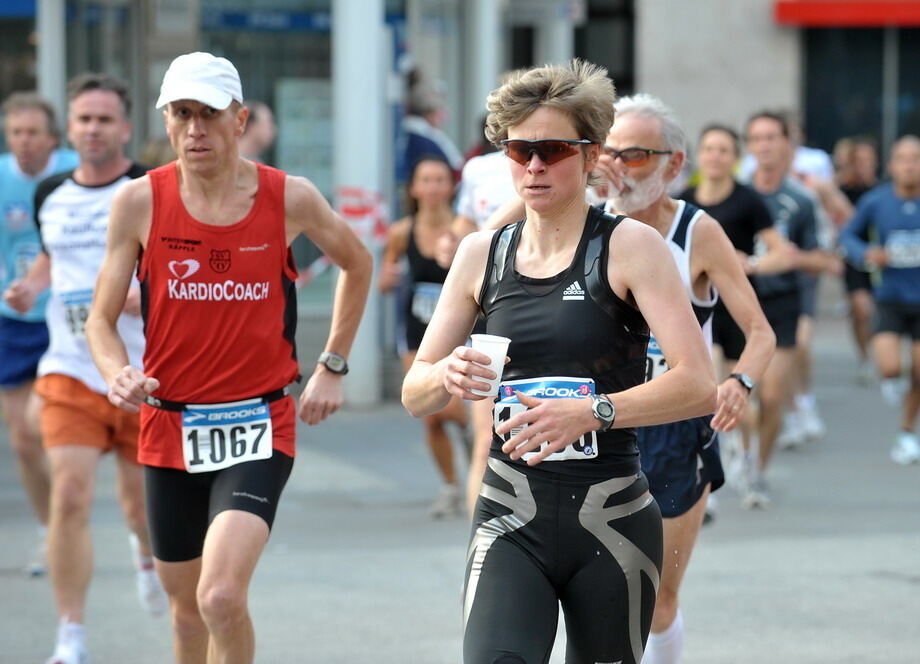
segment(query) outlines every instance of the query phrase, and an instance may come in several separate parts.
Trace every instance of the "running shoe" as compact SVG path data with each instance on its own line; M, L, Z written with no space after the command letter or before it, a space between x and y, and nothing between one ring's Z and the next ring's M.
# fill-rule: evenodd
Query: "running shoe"
M798 411L790 410L784 415L783 420L782 427L776 439L776 444L780 449L787 450L798 448L806 442L806 437Z
M798 419L801 431L805 439L811 441L822 439L826 434L826 426L819 414L816 404L812 403L810 406L798 408Z
M725 470L726 484L739 493L745 493L748 483L748 478L750 466L750 458L743 450L735 452L724 466Z
M139 601L142 607L153 616L163 615L168 610L168 599L156 574L153 564L152 559L141 555L139 538L132 532L129 537L134 565L136 570L136 586Z
M46 574L47 568L47 549L46 530L43 528L39 528L39 538L32 556L29 561L25 566L23 570L26 575L30 577L40 577Z
M63 644L58 644L55 649L54 654L47 660L46 664L89 664L88 656L85 647L81 645Z
M464 505L464 496L458 484L445 484L441 489L438 496L429 508L429 513L433 518L438 519L454 517L463 515L465 510Z
M766 482L762 474L758 472L751 480L749 484L746 492L742 499L741 505L743 509L749 510L766 508L771 502L768 493Z
M56 646L53 655L47 660L46 664L88 664L88 656L85 645L83 626L76 623L62 622L59 626Z
M908 465L913 463L920 462L920 444L916 435L910 432L901 432L897 438L895 444L890 453L892 461L900 465Z

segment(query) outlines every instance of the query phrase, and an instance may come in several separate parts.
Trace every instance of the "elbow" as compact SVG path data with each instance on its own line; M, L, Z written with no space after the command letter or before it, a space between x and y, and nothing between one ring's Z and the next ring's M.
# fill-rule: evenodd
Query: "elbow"
M401 403L406 410L412 417L419 418L426 414L422 411L420 401L416 398L417 390L413 390L413 386L408 376L403 381L401 392Z
M401 402L406 411L414 418L420 418L427 414L420 406L417 400L413 396L410 390L409 391L404 384L401 395Z
M763 333L768 356L772 359L776 349L776 336L771 326L765 321Z

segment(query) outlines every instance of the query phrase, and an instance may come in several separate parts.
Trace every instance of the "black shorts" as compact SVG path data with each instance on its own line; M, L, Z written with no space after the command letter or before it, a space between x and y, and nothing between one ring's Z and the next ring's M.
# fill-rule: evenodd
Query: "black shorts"
M881 333L888 332L911 338L914 343L920 341L920 304L914 304L887 302L876 302L874 333Z
M811 318L815 318L817 312L818 282L817 278L810 275L804 275L801 280L800 297L800 316L807 316Z
M746 343L746 339L744 333L736 323L727 310L720 298L714 308L712 329L713 343L720 346L726 359L736 361L740 358Z
M701 497L708 483L714 492L724 484L724 474L720 458L717 433L710 426L712 416L708 415L660 425L637 428L637 439L642 469L648 480L651 493L658 504L664 518L673 518L682 515L692 508Z
M644 476L640 474L603 480L578 480L539 468L520 468L490 457L475 512L465 581L463 661L467 664L532 664L548 662L555 637L560 603L565 617L567 643L566 664L594 664L600 662L640 663L651 623L660 576L662 556L661 516Z
M871 274L867 272L860 270L845 262L843 278L847 293L852 293L861 290L872 292Z
M801 313L801 301L799 291L760 298L760 303L764 313L773 330L776 337L776 348L794 348L796 344L796 339L798 320Z
M210 524L219 513L228 510L241 510L260 516L271 530L280 496L293 466L293 459L275 449L271 458L238 464L218 471L194 474L180 469L145 466L146 500L152 550L155 557L166 562L183 562L201 557L205 536Z

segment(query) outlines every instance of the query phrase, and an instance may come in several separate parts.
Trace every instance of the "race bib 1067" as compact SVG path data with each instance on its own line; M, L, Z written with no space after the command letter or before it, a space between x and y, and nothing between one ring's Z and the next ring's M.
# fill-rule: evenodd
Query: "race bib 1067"
M245 462L270 458L272 454L272 428L270 406L259 398L242 401L209 405L189 405L182 415L182 435L185 466L188 472L197 473L215 471Z
M493 407L494 428L527 409L517 398L516 392L539 398L587 398L595 394L595 387L593 379L587 378L559 377L541 377L503 382L499 387L499 399ZM562 461L595 459L598 455L598 450L596 432L591 430L563 449L548 455L543 461ZM539 453L547 443L543 443L540 448L524 454L520 457L525 461ZM510 433L501 436L505 442L527 426L513 429Z

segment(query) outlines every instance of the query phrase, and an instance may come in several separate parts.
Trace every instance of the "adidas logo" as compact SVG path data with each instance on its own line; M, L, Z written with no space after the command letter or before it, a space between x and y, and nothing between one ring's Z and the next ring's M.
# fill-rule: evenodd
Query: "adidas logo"
M584 300L584 291L577 280L564 290L562 300Z

